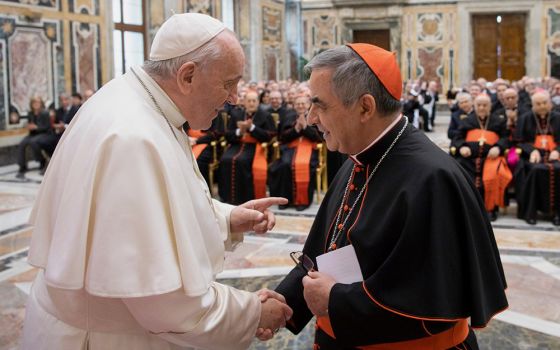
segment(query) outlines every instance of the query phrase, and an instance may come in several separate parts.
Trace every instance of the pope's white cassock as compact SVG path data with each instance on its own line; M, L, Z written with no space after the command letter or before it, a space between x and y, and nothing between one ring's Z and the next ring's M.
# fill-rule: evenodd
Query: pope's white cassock
M139 67L111 81L82 106L57 148L41 187L31 218L34 228L28 262L40 269L33 286L27 307L22 349L104 349L174 349L181 348L242 349L248 347L255 334L260 316L261 305L257 295L213 282L215 277L223 268L224 250L243 237L229 233L229 216L233 207L213 200L193 158L188 139L180 129L185 120L175 105L157 84ZM146 88L153 96L170 123L171 127L157 109Z

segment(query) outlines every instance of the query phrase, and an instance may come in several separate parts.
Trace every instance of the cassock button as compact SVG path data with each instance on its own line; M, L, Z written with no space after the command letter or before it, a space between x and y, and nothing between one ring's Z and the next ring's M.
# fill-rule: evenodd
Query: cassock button
M358 173L362 170L361 169L358 165L357 167L354 168L356 169L354 169L356 173Z
M351 191L355 190L355 185L353 184L351 184L349 188Z
M344 205L343 211L344 210L346 213L349 209L349 206L348 205Z
M314 344L313 346L313 350L319 350L320 348L318 344Z

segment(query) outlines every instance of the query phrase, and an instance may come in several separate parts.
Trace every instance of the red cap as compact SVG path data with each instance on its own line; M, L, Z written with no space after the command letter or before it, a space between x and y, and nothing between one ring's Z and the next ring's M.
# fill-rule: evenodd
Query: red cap
M374 45L361 43L356 43L352 44L347 44L347 46L354 50L373 72L387 90L396 100L400 100L402 93L402 79L400 69L399 69L395 53L387 51Z

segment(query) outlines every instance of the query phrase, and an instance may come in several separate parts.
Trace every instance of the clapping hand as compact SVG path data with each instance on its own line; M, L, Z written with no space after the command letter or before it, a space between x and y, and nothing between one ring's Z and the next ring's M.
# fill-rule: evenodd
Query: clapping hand
M541 159L541 156L539 150L533 150L530 155L530 160L529 158L530 163L540 163Z
M280 328L285 326L286 321L290 319L293 313L292 309L286 305L285 297L276 292L266 289L262 289L257 292L262 304L261 313L261 317L256 334L255 335L259 340L263 341L270 340L278 330Z

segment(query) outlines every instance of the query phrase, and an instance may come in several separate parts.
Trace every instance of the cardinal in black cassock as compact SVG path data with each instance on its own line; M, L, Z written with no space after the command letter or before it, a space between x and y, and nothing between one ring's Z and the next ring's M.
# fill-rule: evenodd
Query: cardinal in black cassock
M317 320L314 349L478 349L473 327L484 327L494 315L508 307L505 293L506 283L495 239L479 193L459 164L408 123L399 113L402 84L396 59L392 53L368 44L351 44L319 54L308 64L311 74L312 106L307 119L324 133L328 147L352 155L340 170L322 203L303 249L303 263L295 267L277 288L294 312L286 327L294 333L301 331L315 314ZM349 284L339 283L320 270L306 273L311 260L317 270L316 256L350 246L356 253L363 280ZM344 81L357 85L354 100L344 95ZM334 83L332 77L338 73L345 74ZM359 78L365 75L370 77L366 82Z

